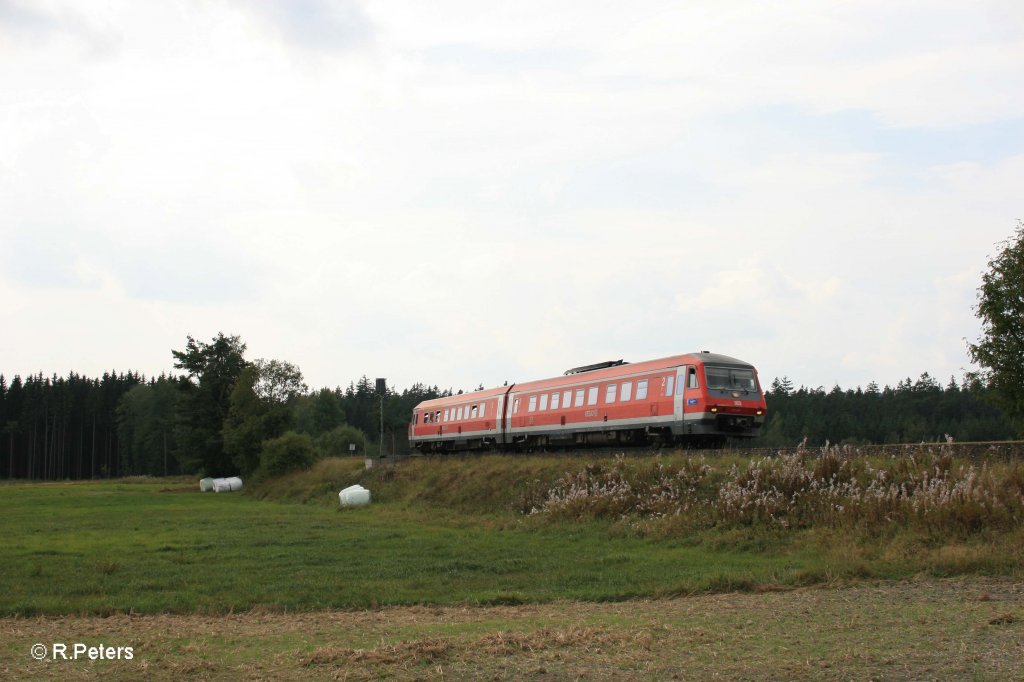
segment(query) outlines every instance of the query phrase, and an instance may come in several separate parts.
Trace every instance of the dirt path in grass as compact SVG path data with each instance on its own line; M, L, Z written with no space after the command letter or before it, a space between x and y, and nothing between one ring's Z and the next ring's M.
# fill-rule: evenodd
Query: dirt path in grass
M966 578L832 587L754 594L700 595L677 599L595 604L574 602L502 607L399 607L359 612L270 613L258 612L216 616L172 615L0 619L0 678L7 679L413 679L828 679L996 679L1024 679L1024 583L1003 579ZM76 643L111 656L122 646L121 660L88 660L88 649L76 660L53 660L53 644L65 644L70 658ZM30 652L37 643L46 646L46 660L34 660ZM132 658L125 661L126 647L132 647Z

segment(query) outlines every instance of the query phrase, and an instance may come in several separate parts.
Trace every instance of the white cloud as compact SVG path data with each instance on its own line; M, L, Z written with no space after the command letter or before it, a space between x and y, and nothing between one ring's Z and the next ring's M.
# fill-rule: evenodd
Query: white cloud
M1014 4L724 4L518 3L497 8L471 3L276 3L254 7L181 1L160 4L116 3L82 10L60 2L35 6L26 18L0 12L0 247L8 263L0 275L1 311L18 318L17 332L0 336L1 372L170 368L170 352L187 334L241 333L253 357L284 358L301 366L312 385L345 383L363 373L387 375L399 387L420 380L456 388L533 378L606 357L632 359L706 348L749 359L768 377L785 374L807 384L894 382L905 375L958 373L965 360L963 337L974 335L972 277L1018 218L1024 147L1008 138L1005 150L926 162L878 133L892 129L955 135L992 120L1018 132L1023 111L1021 15ZM829 131L803 131L800 121L833 120ZM855 125L836 114L862 112Z

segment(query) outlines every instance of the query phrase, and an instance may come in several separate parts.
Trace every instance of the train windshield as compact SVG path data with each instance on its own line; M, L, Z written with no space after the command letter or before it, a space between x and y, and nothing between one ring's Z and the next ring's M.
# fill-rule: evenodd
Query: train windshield
M753 392L757 390L756 380L752 369L706 366L705 370L707 386L709 389L728 390L740 390L746 392Z

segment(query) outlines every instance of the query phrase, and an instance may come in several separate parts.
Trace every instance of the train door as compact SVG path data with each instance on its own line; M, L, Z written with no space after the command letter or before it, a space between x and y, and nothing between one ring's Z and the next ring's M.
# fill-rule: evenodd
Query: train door
M502 433L501 442L504 444L511 444L512 440L511 432L513 411L513 402L518 399L512 392L511 385L501 399L502 427Z
M684 389L686 377L686 367L682 366L677 368L675 380L675 384L673 402L674 410L673 412L675 421L680 422L683 420L684 404Z

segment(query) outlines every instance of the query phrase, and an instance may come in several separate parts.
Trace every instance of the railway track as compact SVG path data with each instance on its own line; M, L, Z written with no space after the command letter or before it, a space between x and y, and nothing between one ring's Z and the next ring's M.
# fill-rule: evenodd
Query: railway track
M826 450L866 456L908 456L923 452L948 452L954 456L975 460L1024 458L1024 440L1011 441L928 443L845 445L835 444L814 446L766 447L727 446L713 449L641 446L625 447L619 445L599 446L582 449L535 449L531 451L504 452L495 450L454 452L446 454L422 455L417 453L397 457L398 462L406 458L431 457L439 458L452 457L476 457L484 455L505 454L512 456L562 456L569 457L604 456L621 453L632 456L654 456L659 454L682 453L698 456L717 457L729 455L751 457L766 457L796 454L801 452L820 453Z

